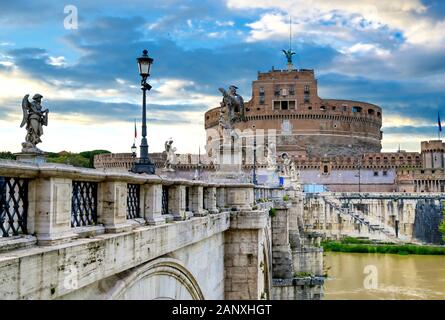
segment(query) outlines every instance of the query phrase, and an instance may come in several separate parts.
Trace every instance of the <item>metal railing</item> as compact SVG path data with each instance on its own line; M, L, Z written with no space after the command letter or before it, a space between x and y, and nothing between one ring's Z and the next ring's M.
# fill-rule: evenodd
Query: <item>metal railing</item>
M190 187L187 186L185 189L185 210L187 211L191 211L190 208Z
M169 214L169 186L162 185L162 214Z
M138 184L127 184L127 219L133 219L140 218L140 185Z
M96 182L80 181L72 181L72 199L71 222L71 227L78 227L96 225L97 223L97 188L98 184Z
M28 199L28 180L24 179L9 177L0 177L0 237L16 236L20 234L27 234Z

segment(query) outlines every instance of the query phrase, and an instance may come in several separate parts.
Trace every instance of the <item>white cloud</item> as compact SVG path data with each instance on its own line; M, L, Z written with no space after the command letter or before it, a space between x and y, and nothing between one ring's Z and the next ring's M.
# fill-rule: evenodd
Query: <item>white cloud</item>
M363 0L359 1L353 0L295 0L291 1L285 0L227 0L228 8L239 10L246 9L261 9L270 11L263 15L258 21L248 25L252 28L249 39L251 41L269 39L279 36L283 36L283 27L280 15L287 17L289 13L297 23L304 22L309 26L311 22L332 20L336 16L340 16L347 25L359 29L376 29L386 27L390 29L402 31L407 41L416 44L422 44L439 45L444 44L445 36L444 30L445 20L437 22L424 15L428 8L419 0ZM311 32L312 25L304 32Z
M221 32L212 32L208 33L208 36L211 38L222 38L226 36L227 32L225 31Z
M381 57L387 57L390 55L390 51L388 50L383 49L376 45L367 43L357 43L349 47L345 47L339 51L344 54L374 54Z
M7 66L5 67L10 67L14 66L14 63L10 61L0 61L0 65Z
M215 21L216 25L219 26L223 27L226 26L234 26L234 21L217 21L219 20Z
M62 67L66 65L65 57L61 56L57 57L49 56L48 59L47 63L54 66Z

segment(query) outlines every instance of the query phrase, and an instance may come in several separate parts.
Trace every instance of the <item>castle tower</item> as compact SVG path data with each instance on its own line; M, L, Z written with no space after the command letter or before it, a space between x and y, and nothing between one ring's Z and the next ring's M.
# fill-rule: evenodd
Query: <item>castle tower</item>
M442 142L442 140L433 140L429 141L421 141L421 152L423 163L424 169L445 169L445 143Z

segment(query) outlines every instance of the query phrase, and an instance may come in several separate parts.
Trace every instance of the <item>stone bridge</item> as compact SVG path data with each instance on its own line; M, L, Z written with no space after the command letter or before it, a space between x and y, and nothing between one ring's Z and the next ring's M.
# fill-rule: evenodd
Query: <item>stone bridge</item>
M15 161L0 160L0 299L272 299L317 299L322 297L321 259L309 264L314 253L320 257L322 249L317 246L315 238L307 237L303 230L302 194L278 188L255 188L252 184L227 183L223 184L165 178L154 175L141 175L103 170L78 168L56 164L32 164Z

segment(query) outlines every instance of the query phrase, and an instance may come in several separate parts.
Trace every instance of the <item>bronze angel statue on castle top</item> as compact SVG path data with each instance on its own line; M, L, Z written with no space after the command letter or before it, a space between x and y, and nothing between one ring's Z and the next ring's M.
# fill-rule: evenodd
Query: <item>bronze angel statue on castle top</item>
M22 143L23 151L34 152L41 151L35 147L38 143L42 142L40 138L43 134L43 125L48 126L48 117L49 109L42 109L41 101L43 96L39 94L35 94L32 99L34 101L30 102L28 99L30 94L24 96L22 101L23 119L20 127L26 126L27 134L25 140L26 142Z

